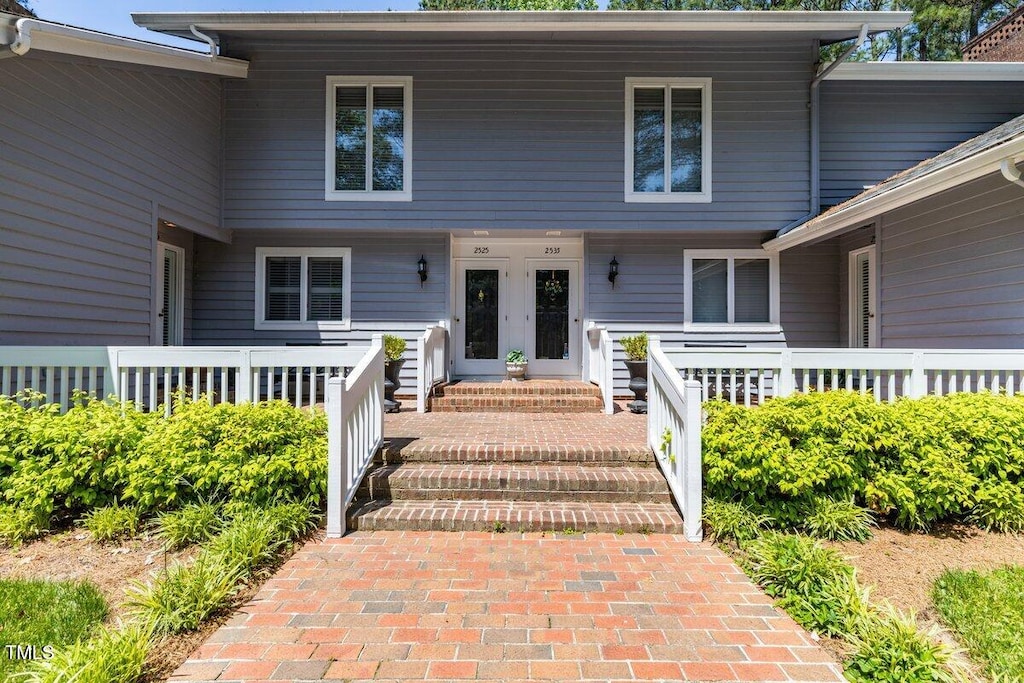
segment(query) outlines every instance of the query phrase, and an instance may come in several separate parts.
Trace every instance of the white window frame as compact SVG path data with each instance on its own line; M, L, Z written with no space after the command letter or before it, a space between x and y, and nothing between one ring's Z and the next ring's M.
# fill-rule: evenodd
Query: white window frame
M255 251L255 330L300 330L347 331L351 329L351 248L299 248L257 247ZM266 260L270 257L301 257L300 276L300 320L294 321L266 320L265 302ZM344 316L342 320L307 320L308 310L308 261L309 257L318 258L334 258L341 257L343 261L343 291L342 308Z
M715 332L732 332L739 331L773 333L781 332L780 313L780 289L779 258L777 253L771 253L761 249L736 249L732 250L684 250L684 331ZM736 259L761 259L769 261L769 322L741 323L733 322L735 314L734 277L734 263ZM722 323L693 323L693 263L694 259L727 259L727 305L728 309L727 318L730 322Z
M649 203L708 203L712 201L712 101L712 78L642 78L626 77L625 82L625 169L624 187L626 202ZM665 190L661 192L635 192L634 187L634 149L633 145L634 133L634 93L636 88L665 88L665 153ZM670 94L672 88L687 89L697 89L701 91L702 171L700 192L671 192L671 163Z
M853 348L865 348L858 345L859 340L857 294L859 287L859 273L857 269L857 260L862 255L867 255L869 274L869 344L868 348L878 347L877 284L877 253L875 244L848 252L848 347Z
M325 201L412 201L412 154L413 144L412 77L386 76L328 76L326 80ZM403 191L372 190L372 134L370 130L371 120L367 121L367 138L366 190L335 190L336 127L336 89L340 86L385 87L404 87L404 129ZM372 113L372 98L367 102Z

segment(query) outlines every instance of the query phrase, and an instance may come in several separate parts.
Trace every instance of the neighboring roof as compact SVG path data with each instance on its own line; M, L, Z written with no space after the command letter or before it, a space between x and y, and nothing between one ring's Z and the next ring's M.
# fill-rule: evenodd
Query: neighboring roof
M266 32L277 34L288 32L455 33L527 33L550 32L554 34L588 32L620 35L626 38L635 33L751 33L761 35L778 32L805 35L829 42L857 37L863 25L868 24L872 33L904 27L913 16L908 12L729 11L410 11L388 12L329 11L325 12L262 12L132 13L133 20L140 26L184 38L196 39L190 30L191 25L209 34Z
M1024 4L1021 5L967 43L963 50L963 59L971 61L1007 61L1024 59Z
M34 13L20 4L17 0L0 0L0 12L25 17L35 17Z
M855 228L883 213L987 175L997 170L1003 159L1011 159L1015 164L1024 158L1024 116L1020 116L893 176L798 226L781 232L762 246L767 250L778 251L845 232Z
M19 56L34 50L88 57L118 62L152 66L231 77L246 78L248 69L248 61L220 57L212 58L209 52L204 53L137 40L43 20L0 13L0 53L12 53Z
M903 62L847 62L839 65L827 75L825 80L915 81L1024 81L1024 62L919 62L905 61Z

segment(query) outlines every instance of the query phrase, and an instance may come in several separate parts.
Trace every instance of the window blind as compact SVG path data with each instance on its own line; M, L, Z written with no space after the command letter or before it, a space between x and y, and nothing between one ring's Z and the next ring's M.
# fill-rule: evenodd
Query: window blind
M300 317L301 277L301 257L268 257L266 261L265 304L265 320L298 321Z

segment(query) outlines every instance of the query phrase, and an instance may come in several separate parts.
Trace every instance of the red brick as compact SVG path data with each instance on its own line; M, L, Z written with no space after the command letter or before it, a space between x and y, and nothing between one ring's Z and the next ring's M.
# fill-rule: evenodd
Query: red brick
M477 662L465 661L430 662L428 673L431 678L450 679L471 679L476 677L477 671Z
M633 662L631 665L635 678L647 680L680 680L682 675L680 665L674 662Z

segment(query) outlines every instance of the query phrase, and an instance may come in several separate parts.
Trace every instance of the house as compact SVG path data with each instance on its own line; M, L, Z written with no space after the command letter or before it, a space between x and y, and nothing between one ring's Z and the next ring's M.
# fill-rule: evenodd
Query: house
M1024 154L1018 117L1024 110L1024 64L841 63L819 67L819 47L904 25L908 13L753 12L465 12L135 13L139 26L199 41L208 55L5 15L0 61L0 344L145 344L246 345L365 341L380 331L415 337L442 320L450 328L449 363L454 376L501 376L507 349L524 348L534 376L586 378L589 327L605 327L614 337L647 330L676 345L1024 347L1023 189L1011 181ZM419 359L411 358L402 384L413 381Z

